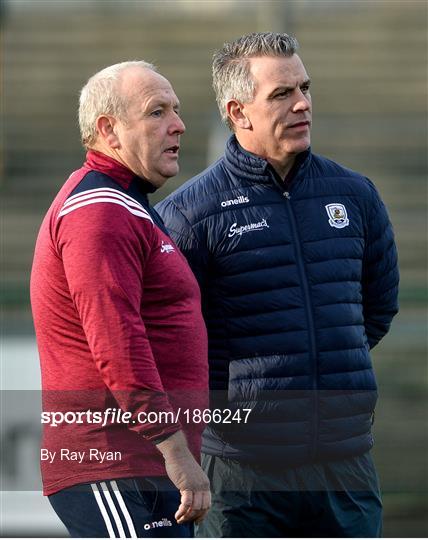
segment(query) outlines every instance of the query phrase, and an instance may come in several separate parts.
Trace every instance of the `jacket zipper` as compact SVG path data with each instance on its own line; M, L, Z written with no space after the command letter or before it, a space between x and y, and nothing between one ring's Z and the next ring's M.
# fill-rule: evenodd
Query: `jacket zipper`
M301 240L291 202L290 192L286 191L281 193L286 199L286 205L291 225L293 237L295 240L295 250L297 258L297 263L304 295L308 325L309 343L309 347L311 363L311 367L313 399L313 424L312 445L311 450L312 458L314 458L316 453L318 434L318 394L317 396L318 384L317 353L316 345L315 328L313 316L313 309L309 291L309 285L302 251Z

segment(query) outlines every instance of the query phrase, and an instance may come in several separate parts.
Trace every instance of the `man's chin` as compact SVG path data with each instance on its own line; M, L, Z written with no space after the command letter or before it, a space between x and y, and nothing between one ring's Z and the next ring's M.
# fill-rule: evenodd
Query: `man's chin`
M296 155L301 153L307 150L310 146L310 138L306 138L299 141L297 141L291 145L290 146L287 153L290 154L294 154Z
M160 188L165 184L172 178L176 176L178 174L179 170L178 165L176 168L163 171L162 172L162 173L158 175L156 179L151 181L152 185L156 187L156 190Z
M179 168L178 166L173 169L170 169L164 172L164 174L165 182L174 177L179 173Z

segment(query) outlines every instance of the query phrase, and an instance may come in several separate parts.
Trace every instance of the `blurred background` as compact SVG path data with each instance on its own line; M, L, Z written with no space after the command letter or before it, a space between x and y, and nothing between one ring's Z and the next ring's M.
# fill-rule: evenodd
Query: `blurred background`
M375 420L375 457L384 494L386 537L428 537L428 432L427 295L427 1L300 0L296 1L201 0L149 1L5 0L1 1L1 137L0 144L1 254L0 387L1 391L0 446L1 453L0 532L2 536L60 536L66 533L40 492L39 464L39 368L29 303L29 277L34 243L41 220L59 187L85 157L80 145L76 116L78 92L91 74L108 65L125 60L142 59L153 62L172 83L182 105L182 115L188 129L182 140L180 174L152 197L153 204L220 155L229 132L220 123L211 86L210 64L213 51L225 41L253 31L285 31L298 37L302 57L313 82L311 89L314 109L312 149L370 177L383 195L394 225L401 263L401 311L393 323L391 332L372 354L381 392Z

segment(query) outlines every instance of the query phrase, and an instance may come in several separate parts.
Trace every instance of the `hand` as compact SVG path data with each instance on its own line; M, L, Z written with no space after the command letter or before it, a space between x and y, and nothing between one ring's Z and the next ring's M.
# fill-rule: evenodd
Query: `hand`
M183 433L179 431L157 445L164 457L166 470L169 478L181 493L181 503L175 515L175 518L179 524L191 521L199 523L203 520L211 505L210 481L194 458L189 449Z

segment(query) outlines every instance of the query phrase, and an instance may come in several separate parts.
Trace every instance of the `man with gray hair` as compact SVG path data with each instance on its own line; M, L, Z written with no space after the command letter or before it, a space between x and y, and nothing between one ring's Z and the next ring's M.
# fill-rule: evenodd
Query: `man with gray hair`
M213 407L231 412L212 422L203 435L202 464L211 481L214 502L207 518L198 528L197 536L228 537L372 537L380 535L382 507L375 469L369 452L373 444L371 428L378 391L369 352L387 332L397 309L398 270L393 234L386 210L373 184L363 176L310 151L311 112L310 79L298 54L297 40L285 34L254 33L227 44L213 56L213 83L221 116L233 132L222 158L156 206L169 231L187 258L201 286L203 310L208 329L210 378Z
M198 464L202 423L180 425L179 410L205 409L208 389L207 336L201 312L199 287L186 261L169 236L156 212L150 207L147 196L177 174L180 137L186 129L179 115L179 102L169 82L146 62L134 61L108 67L91 77L80 94L79 120L82 142L88 151L84 165L70 176L51 205L38 234L31 279L31 298L43 380L43 437L41 463L44 492L72 537L191 537L193 521L202 521L210 505L209 481Z

